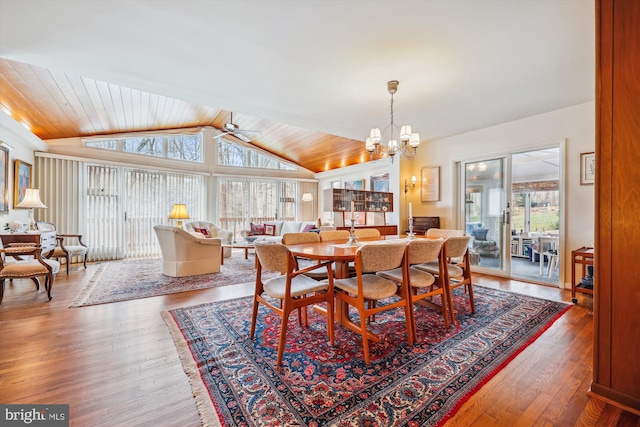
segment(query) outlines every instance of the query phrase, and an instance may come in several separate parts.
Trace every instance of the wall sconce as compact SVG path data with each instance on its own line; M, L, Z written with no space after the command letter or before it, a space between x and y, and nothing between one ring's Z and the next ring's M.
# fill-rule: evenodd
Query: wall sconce
M408 189L414 190L417 182L417 178L416 176L412 176L411 179L410 184L406 178L404 181L404 192L405 194L410 190Z
M189 219L189 216L186 209L186 205L184 204L174 204L171 212L169 218L172 219L177 219L177 228L183 228L182 223L182 219Z

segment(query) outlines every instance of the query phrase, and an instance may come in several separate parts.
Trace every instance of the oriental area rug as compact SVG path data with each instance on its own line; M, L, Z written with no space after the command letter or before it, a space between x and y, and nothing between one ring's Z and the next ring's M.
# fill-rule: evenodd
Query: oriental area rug
M233 254L230 258L226 258L220 272L188 277L170 277L162 274L162 260L158 258L111 261L100 264L86 287L80 293L69 307L76 307L117 302L195 290L218 287L255 281L255 259L253 254L249 254L249 258L245 259L241 254Z
M454 298L459 323L444 329L441 314L420 306L416 313L418 341L412 348L407 345L403 310L392 310L376 315L369 328L382 337L381 343L370 342L370 365L364 365L361 337L337 324L335 330L335 347L328 344L325 318L309 309L309 327L298 326L296 315L291 315L282 367L276 365L280 318L260 305L255 341L249 338L252 304L252 297L181 308L162 313L174 339L185 371L189 377L203 425L212 426L441 426L476 391L537 338L571 306L566 304L475 286L476 314L472 316L461 289L456 289Z

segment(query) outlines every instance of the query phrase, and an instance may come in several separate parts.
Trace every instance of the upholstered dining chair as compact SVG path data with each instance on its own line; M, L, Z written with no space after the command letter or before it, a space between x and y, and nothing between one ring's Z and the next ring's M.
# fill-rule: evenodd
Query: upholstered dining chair
M381 234L379 230L374 228L355 228L354 230L354 234L356 238L378 238L382 235Z
M427 237L434 238L444 238L464 236L466 232L463 230L451 229L429 228L425 234Z
M277 366L281 365L285 346L288 321L291 311L313 304L326 303L327 307L327 331L329 336L330 344L334 346L334 297L333 276L329 261L302 269L296 270L296 260L287 247L280 243L256 242L255 247L257 266L250 338L254 340L259 304L262 304L276 313L281 319L281 329L278 347ZM328 282L317 281L304 275L310 271L323 268L327 270ZM280 272L281 275L263 281L261 273L266 270ZM278 300L279 305L274 304L272 299ZM298 322L303 323L300 317Z
M406 325L409 345L413 345L412 316L411 302L406 280L403 280L399 293L397 283L375 274L376 272L395 269L404 266L406 241L398 240L394 241L379 241L363 243L357 250L355 256L355 263L356 277L334 280L336 299L355 308L358 312L360 317L359 324L354 323L347 319L342 319L343 323L347 323L349 328L362 335L365 364L369 365L369 342L370 336L367 327L367 318L383 311L400 308L405 309ZM378 301L395 296L399 297L394 301L383 305L368 304L369 301Z
M313 232L299 232L297 233L285 233L282 237L282 243L285 245L289 245L305 243L315 243L320 241L319 233ZM325 271L312 271L305 274L317 280L324 280L329 279ZM302 262L304 267L311 265L314 262L307 260ZM295 256L296 264L296 271L300 266L299 259ZM318 265L318 262L314 263Z
M347 240L350 236L350 232L347 230L327 230L325 231L320 231L319 236L321 241L332 241Z
M394 281L398 286L398 290L401 289L403 278L407 276L412 305L412 315L414 340L418 340L415 325L415 305L419 304L435 308L441 311L446 329L449 325L449 318L447 312L447 295L446 288L441 281L437 281L433 274L413 267L414 265L435 262L439 263L439 276L442 277L442 273L445 267L444 258L440 257L444 239L420 239L410 240L406 247L406 253L407 261L405 265L409 269L397 268L392 270L377 272L378 276ZM441 298L441 305L434 304L430 299L439 294Z
M48 258L54 258L59 262L61 258L65 259L67 276L69 273L69 268L73 259L77 257L81 257L85 270L88 251L88 247L83 240L83 234L60 234L56 233L57 243L54 250L44 255ZM55 225L52 223L41 221L37 221L36 225L39 231L57 231Z
M457 287L464 286L470 302L471 313L475 313L475 307L472 281L470 265L469 244L472 236L467 235L447 238L443 245L441 256L445 263L446 268L442 269L438 262L432 262L419 264L412 267L438 276L445 286L447 301L452 323L456 324L451 291Z
M29 278L36 284L36 290L40 290L40 284L39 277L45 277L45 288L49 300L52 300L52 287L55 274L59 271L60 264L56 261L42 258L40 245L31 244L13 244L5 249L0 243L0 305L4 296L6 280ZM11 261L8 257L19 257L15 261ZM23 259L23 257L28 257L28 259Z

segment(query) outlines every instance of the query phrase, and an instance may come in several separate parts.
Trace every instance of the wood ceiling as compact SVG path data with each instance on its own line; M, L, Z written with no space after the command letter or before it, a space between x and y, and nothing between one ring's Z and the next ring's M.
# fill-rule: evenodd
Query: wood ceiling
M146 92L88 78L55 71L0 58L0 106L17 121L21 122L42 140L116 134L121 133L210 126L221 130L230 121L230 112L217 108ZM233 122L241 129L259 130L260 134L246 133L252 144L314 172L326 171L366 161L363 142L233 112Z

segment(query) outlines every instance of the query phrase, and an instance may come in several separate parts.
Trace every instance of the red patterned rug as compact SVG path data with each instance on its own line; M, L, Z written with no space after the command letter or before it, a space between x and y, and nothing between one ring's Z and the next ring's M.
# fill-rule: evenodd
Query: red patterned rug
M370 343L371 361L369 367L364 364L360 336L336 325L336 345L332 348L328 342L324 318L310 310L308 329L298 326L296 316L291 317L282 368L275 367L280 319L261 305L255 341L249 339L252 297L182 308L163 313L178 349L185 371L190 378L203 425L244 426L439 426L452 416L468 398L569 309L570 305L475 286L476 315L459 315L460 324L445 331L440 314L421 306L417 314L418 343L410 348L406 343L406 332L402 309L377 315L370 328L383 338L383 343ZM465 298L458 292L454 297L457 312L469 313Z
M162 262L161 258L126 260L122 260L105 262L100 265L87 285L74 300L69 307L77 307L123 301L222 286L230 285L255 281L255 261L254 254L249 254L249 258L245 260L241 253L234 253L230 258L226 258L219 273L215 273L185 277L170 277L162 274Z

